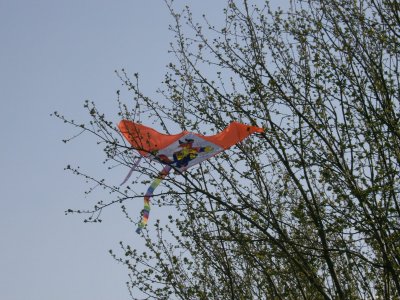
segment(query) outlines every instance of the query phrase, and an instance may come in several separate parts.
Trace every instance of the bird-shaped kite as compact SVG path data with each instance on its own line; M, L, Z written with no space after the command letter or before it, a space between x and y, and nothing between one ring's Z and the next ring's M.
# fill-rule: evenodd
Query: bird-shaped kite
M138 151L141 156L163 163L164 167L149 187L144 197L144 208L142 212L142 219L138 226L137 233L140 233L147 223L150 211L150 199L155 189L168 174L172 168L179 172L183 172L190 167L212 157L238 143L254 133L260 133L264 131L262 128L243 124L236 122L232 122L224 130L217 134L210 136L206 136L199 134L186 131L173 135L168 135L160 133L153 129L138 123L126 120L122 120L118 126L120 131L133 148ZM134 169L140 163L137 159L133 167L122 184L125 183Z

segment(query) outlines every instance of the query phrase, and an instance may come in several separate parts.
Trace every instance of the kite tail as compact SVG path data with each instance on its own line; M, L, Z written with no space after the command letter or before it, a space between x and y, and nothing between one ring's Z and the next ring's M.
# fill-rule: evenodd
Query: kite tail
M141 160L141 157L138 157L134 162L129 172L122 183L119 185L121 186L125 183L126 183L128 179L129 179L132 174L135 169L136 171L136 169L139 164Z
M152 196L154 191L165 177L166 177L171 169L171 165L165 165L158 175L151 184L146 193L144 197L144 208L142 212L142 219L138 226L136 232L139 234L142 230L147 224L149 216L150 210L150 199Z

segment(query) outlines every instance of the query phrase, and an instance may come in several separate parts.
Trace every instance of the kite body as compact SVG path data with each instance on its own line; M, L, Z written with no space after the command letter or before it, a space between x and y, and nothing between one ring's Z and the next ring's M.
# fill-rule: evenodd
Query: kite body
M206 136L185 131L175 135L168 135L160 133L155 130L144 125L125 120L122 120L118 126L121 132L130 144L143 156L170 165L176 169L183 170L201 162L214 156L218 153L231 147L255 132L261 133L264 129L254 126L249 126L241 123L233 122L226 128L218 134L211 136Z
M237 122L233 122L221 132L215 135L207 136L186 131L173 135L166 135L141 124L126 120L122 120L118 126L121 132L126 139L132 146L136 150L143 156L163 163L165 166L151 185L148 190L145 196L145 207L143 211L142 221L139 225L138 232L147 224L150 208L150 198L154 190L167 175L172 168L180 172L184 171L188 168L212 157L238 143L253 133L262 133L263 129L255 126L251 126L243 124Z

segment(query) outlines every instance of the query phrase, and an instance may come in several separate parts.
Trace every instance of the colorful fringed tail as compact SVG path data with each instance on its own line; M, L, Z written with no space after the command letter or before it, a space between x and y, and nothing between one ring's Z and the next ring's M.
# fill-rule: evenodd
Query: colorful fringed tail
M152 196L154 191L165 177L167 176L171 169L171 165L165 165L163 169L160 172L157 177L151 184L146 193L144 197L144 208L142 212L142 219L138 226L136 232L139 234L142 230L147 224L149 216L150 210L150 199Z

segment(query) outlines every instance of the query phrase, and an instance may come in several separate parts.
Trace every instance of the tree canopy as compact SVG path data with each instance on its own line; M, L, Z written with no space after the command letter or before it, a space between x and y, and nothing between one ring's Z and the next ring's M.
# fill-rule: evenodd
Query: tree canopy
M170 48L174 58L165 77L161 93L163 101L148 98L141 92L138 74L131 77L124 70L116 72L135 100L133 106L124 104L118 91L119 117L154 125L168 133L170 126L210 135L221 130L232 121L263 127L265 131L185 173L169 176L163 189L153 201L161 205L173 206L178 214L170 216L167 224L153 220L142 238L146 241L147 251L141 254L132 246L121 242L122 254L111 254L128 267L130 280L128 284L133 298L164 299L392 299L400 298L400 74L400 3L388 0L292 0L288 9L272 9L268 2L230 0L224 12L224 19L214 26L206 16L196 21L188 7L177 13L172 2L166 2L174 21L171 29L176 37ZM116 128L117 120L108 121L92 102L85 103L91 119L87 124L79 124L56 113L59 118L98 137L108 161L130 166L135 155ZM99 213L111 205L121 205L127 217L137 222L135 212L126 211L125 202L142 197L131 188L145 177L147 181L156 175L160 167L150 163L137 169L138 176L126 187L116 187L70 167L74 172L95 181L110 192L109 201L100 201L90 210L81 212L89 214L88 221L99 221Z

